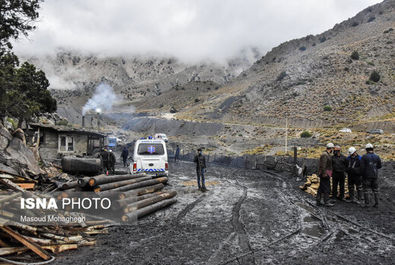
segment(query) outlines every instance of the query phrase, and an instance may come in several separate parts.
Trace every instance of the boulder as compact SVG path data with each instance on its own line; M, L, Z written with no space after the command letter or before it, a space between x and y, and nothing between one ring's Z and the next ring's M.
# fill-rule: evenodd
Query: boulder
M42 173L37 161L34 156L33 152L27 147L25 141L25 137L22 130L18 130L8 143L8 145L4 151L0 151L1 163L17 172L21 175L23 175L22 171L25 170L32 175L38 175Z
M7 148L7 147L9 143L12 139L12 136L6 128L0 123L0 152Z

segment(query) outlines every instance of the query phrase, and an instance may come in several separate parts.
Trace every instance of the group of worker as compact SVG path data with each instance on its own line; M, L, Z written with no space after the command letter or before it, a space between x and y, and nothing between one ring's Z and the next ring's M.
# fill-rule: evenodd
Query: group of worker
M344 193L345 179L347 174L349 197L346 201L359 203L364 207L368 207L370 202L369 197L369 190L373 190L374 202L373 207L378 207L379 202L378 185L378 170L382 167L380 157L374 153L374 149L372 144L367 144L365 148L366 152L362 157L358 154L355 147L348 148L348 158L341 153L341 146L336 146L332 143L327 143L326 150L320 157L319 162L319 170L318 174L320 179L320 183L316 199L318 205L331 206L335 205L329 200L331 192L333 197L341 201L344 200ZM330 189L330 179L332 179L332 191Z
M115 168L116 158L114 154L111 149L107 148L103 148L100 153L99 156L99 157L101 160L103 172L108 175L109 173L115 174Z

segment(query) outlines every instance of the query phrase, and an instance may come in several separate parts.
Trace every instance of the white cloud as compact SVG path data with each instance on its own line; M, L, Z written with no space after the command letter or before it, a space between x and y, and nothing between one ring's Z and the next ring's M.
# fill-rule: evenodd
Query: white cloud
M362 9L381 1L375 0L155 0L47 0L42 5L37 30L31 33L28 40L24 39L18 40L14 45L17 53L34 55L53 52L60 47L107 55L126 55L156 53L171 55L188 60L199 60L208 58L219 60L230 57L246 46L255 46L266 51L286 40L302 37L309 34L317 34L333 27L333 25L353 16Z

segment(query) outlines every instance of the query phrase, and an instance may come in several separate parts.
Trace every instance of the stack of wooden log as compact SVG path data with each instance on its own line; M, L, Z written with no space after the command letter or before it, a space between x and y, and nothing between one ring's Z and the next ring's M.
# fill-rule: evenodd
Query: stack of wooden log
M114 175L108 176L104 174L92 177L85 177L74 181L63 183L58 183L58 188L63 191L72 190L76 191L80 190L87 191L93 191L101 197L111 197L115 202L114 210L121 215L120 220L124 222L131 222L142 217L166 207L176 202L176 191L163 191L168 179L167 177L161 177L155 178L144 173L140 174L136 174Z
M21 197L40 197L34 193L26 190L19 185L13 182L11 178L4 175L0 177L0 263L4 262L7 264L31 264L32 262L38 264L44 264L52 261L56 258L51 255L68 250L76 249L81 246L90 246L96 243L95 239L92 236L96 234L104 233L108 233L108 227L112 224L107 220L94 220L86 221L78 226L52 224L43 226L27 224L16 220L20 203ZM40 212L30 210L29 214L33 213L35 216L39 216ZM56 215L62 215L62 212L56 211Z
M102 175L81 178L77 180L66 182L55 182L56 191L60 191L61 196L73 196L72 194L84 194L99 197L111 198L112 203L113 218L108 218L87 214L88 218L82 223L77 225L69 225L65 224L33 225L15 221L15 213L4 209L14 208L19 206L21 196L28 197L47 196L39 195L25 189L12 181L11 177L0 176L0 262L19 264L20 263L30 263L40 258L47 262L54 260L52 253L57 253L67 250L75 249L81 246L95 245L95 239L91 237L96 234L108 232L108 227L117 224L117 220L128 223L136 221L142 217L166 207L176 202L176 191L163 190L168 180L166 176L156 178L143 174L134 175L126 174L112 176ZM58 215L64 214L56 210ZM54 197L54 193L47 195Z

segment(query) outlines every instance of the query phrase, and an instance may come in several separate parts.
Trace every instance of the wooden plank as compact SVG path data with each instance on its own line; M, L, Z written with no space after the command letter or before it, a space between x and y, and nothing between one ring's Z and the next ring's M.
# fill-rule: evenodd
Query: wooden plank
M35 185L35 183L16 183L20 188L21 186L21 188L26 190L27 189L34 189Z
M18 233L19 232L14 231L8 227L6 226L2 227L0 227L0 229L1 229L9 235L27 247L39 256L45 260L48 260L52 257L48 254L47 254L45 250L44 250L38 245L28 240L23 236Z

